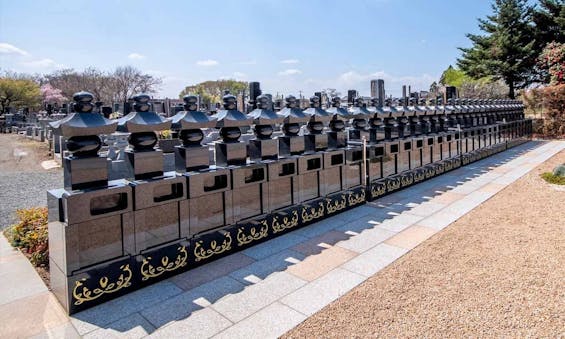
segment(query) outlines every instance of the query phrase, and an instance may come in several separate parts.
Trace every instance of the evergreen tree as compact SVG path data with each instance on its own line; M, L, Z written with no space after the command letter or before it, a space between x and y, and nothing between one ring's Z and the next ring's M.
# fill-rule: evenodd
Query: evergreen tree
M492 6L493 14L484 19L479 19L479 28L486 34L482 35L466 34L474 46L467 48L459 48L464 53L457 63L460 69L473 78L481 78L489 75L493 80L503 79L509 88L508 97L515 98L515 89L524 87L533 81L533 70L538 52L535 49L534 30L530 23L533 10L532 6L528 5L527 0L495 0Z
M537 47L540 51L548 44L552 42L565 43L565 0L539 0L540 7L533 12L532 19L534 23Z

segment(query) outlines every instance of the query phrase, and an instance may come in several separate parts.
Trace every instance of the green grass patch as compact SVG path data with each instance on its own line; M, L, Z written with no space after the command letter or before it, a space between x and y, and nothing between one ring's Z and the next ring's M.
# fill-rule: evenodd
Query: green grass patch
M554 174L550 172L546 172L540 175L546 181L549 183L554 184L561 185L565 185L565 177L554 175Z

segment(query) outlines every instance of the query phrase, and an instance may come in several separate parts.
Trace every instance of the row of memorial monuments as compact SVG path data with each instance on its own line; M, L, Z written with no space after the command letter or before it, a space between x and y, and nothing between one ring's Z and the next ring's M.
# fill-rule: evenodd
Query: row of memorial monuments
M64 188L48 191L49 219L49 245L51 284L54 293L68 312L73 313L212 260L293 230L508 148L524 141L531 132L531 121L524 119L522 103L511 100L486 100L412 101L407 105L387 100L372 99L369 103L358 97L352 107L343 106L339 98L333 98L329 109L320 108L320 96L313 96L307 109L298 109L296 97L287 96L284 109L274 113L269 97L262 94L256 82L249 91L252 110L246 114L236 109L236 98L230 94L223 96L223 109L211 116L198 110L197 96L184 96L184 109L168 120L150 110L150 97L143 94L134 96L133 112L117 120L109 120L94 111L93 96L85 91L74 94L74 113L52 124L54 131L65 138L68 155L64 159ZM129 170L123 179L109 181L108 158L99 155L102 142L99 136L111 134L116 131L130 133L125 158ZM176 130L182 143L175 148L175 171L163 171L163 154L157 147L156 130ZM219 140L213 142L213 154L203 140L203 129L219 128ZM243 131L251 126L254 137L246 142L240 140ZM273 139L273 131L280 127L282 134Z

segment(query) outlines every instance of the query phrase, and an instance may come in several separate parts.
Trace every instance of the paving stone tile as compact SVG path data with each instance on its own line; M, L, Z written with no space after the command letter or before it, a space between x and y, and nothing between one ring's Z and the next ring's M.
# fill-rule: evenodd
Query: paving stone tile
M208 282L212 281L251 264L256 261L254 259L241 253L237 253L221 258L220 259L170 278L169 280L184 290L189 290Z
M490 183L477 190L481 192L493 193L497 193L506 187L507 186L503 185L492 183Z
M398 214L390 210L384 208L376 209L377 213L372 215L368 215L354 221L344 223L339 227L334 230L341 232L345 232L348 234L360 233L366 230L372 229L386 220L392 218Z
M335 229L340 226L344 224L344 220L333 217L328 218L323 220L299 229L292 232L293 234L304 237L309 238L313 238Z
M123 318L104 327L84 335L84 339L89 339L124 338L142 338L152 333L155 329L151 324L138 313L135 313L127 317Z
M288 268L287 272L307 281L311 281L316 279L351 259L358 254L354 252L340 247L335 246L327 249L318 254L309 256L301 262Z
M320 278L314 281L309 283L303 287L281 299L280 302L287 305L296 310L302 313L310 316L341 296L348 292L353 288L365 280L363 276L340 268L336 268Z
M334 231L330 231L319 236L312 238L309 240L298 244L290 249L301 253L308 256L314 255L318 254L327 249L330 248L340 241L349 239L351 236L342 232Z
M380 228L394 232L399 232L410 226L417 222L423 218L422 216L415 215L407 213L403 213L399 215L385 221L378 227Z
M23 298L47 292L47 288L27 258L21 253L10 245L4 236L0 231L0 286L2 286L2 293L0 293L0 305L8 304Z
M140 311L183 292L182 290L172 283L167 281L162 281L131 293L78 313L71 316L71 321L73 325L81 335L90 332L136 312Z
M289 248L299 243L307 240L307 238L302 236L297 235L293 233L289 233L284 235L267 241L258 245L248 248L243 251L244 254L257 260L263 259L277 253Z
M211 308L205 308L195 312L188 318L176 321L167 326L159 329L151 334L148 338L209 338L232 325L230 321Z
M280 298L296 290L307 282L291 274L284 272L278 272L253 285L248 286L241 292L226 297L213 304L211 307L228 319L233 322L238 322L268 305L271 304Z
M377 245L382 242L396 234L396 232L380 228L373 228L361 232L360 234L352 236L350 239L338 243L337 246L344 248L357 253L362 253Z
M275 302L254 314L215 336L214 338L223 338L227 339L238 338L277 338L279 337L306 319L305 315L289 307L278 302Z
M449 193L462 195L463 196L471 193L479 189L485 185L479 184L474 184L470 182L460 185L451 190ZM494 180L498 180L501 178L498 178Z
M67 321L67 323L47 329L39 334L35 335L29 338L36 339L45 339L58 338L73 339L77 339L81 338L81 337L71 323Z
M174 321L180 320L189 317L195 312L216 302L226 297L241 292L246 286L228 276L225 276L214 280L181 294L168 299L160 303L151 306L141 311L141 315L147 319L152 325L158 328Z
M438 230L441 230L447 226L461 217L461 215L454 214L449 212L445 210L435 213L431 216L421 220L416 223L416 225L424 226Z
M264 259L258 261L231 273L230 276L245 285L253 284L265 279L276 272L285 271L287 268L300 262L305 258L305 255L299 252L291 250L284 250Z
M370 277L409 251L407 249L394 246L384 243L382 243L363 253L342 265L343 268L366 277Z
M343 221L348 222L356 220L364 216L369 215L373 213L375 213L373 207L365 205L361 205L363 206L359 206L352 209L336 215L332 217Z
M416 205L415 207L408 210L408 213L420 216L425 217L429 216L438 211L446 207L446 204L437 202L435 201L429 201L421 204Z
M442 194L435 197L431 202L435 203L444 204L450 204L464 197L466 195L462 194L455 193L452 191L448 192L446 192Z
M8 303L0 306L0 338L16 338L29 337L43 333L51 329L68 323L68 318L54 296L49 292L44 292L40 294L37 294Z
M413 225L401 232L390 238L385 241L385 245L386 244L403 248L408 249L412 249L433 235L439 231L431 228L421 226Z

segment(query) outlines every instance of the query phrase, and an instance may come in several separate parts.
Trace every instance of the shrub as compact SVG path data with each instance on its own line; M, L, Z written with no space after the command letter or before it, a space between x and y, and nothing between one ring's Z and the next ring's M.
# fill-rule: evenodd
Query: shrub
M31 262L36 266L48 266L48 223L47 219L48 213L47 208L43 207L34 207L36 208L20 209L16 211L19 222L6 229L4 233L12 245L20 249L27 254Z
M542 112L543 120L543 124L541 129L543 134L548 137L561 137L565 136L565 84L560 85L550 86L539 89L533 89L525 93L524 97L528 110L536 112Z
M565 177L559 176L554 174L550 172L546 172L542 174L541 175L541 176L543 179L549 183L554 184L561 185L565 185Z

